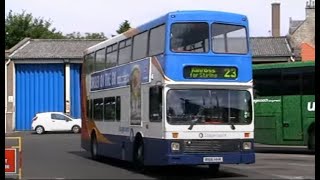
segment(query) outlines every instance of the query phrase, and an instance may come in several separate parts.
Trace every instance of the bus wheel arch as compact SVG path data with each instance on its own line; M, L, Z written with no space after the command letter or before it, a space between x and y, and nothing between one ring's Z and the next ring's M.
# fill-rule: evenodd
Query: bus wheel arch
M135 137L133 147L133 159L134 167L138 170L140 171L143 170L144 164L144 145L142 133L138 132Z
M307 140L308 144L308 149L313 150L315 149L315 123L314 123L312 124L311 124L308 130L308 135L307 133L308 137L308 142Z

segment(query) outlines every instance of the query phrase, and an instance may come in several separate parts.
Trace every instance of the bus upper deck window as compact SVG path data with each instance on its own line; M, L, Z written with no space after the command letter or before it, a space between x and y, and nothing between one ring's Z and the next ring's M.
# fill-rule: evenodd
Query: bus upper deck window
M198 22L194 23L176 23L172 24L171 29L171 50L174 52L196 52L201 53L208 52L208 44L209 30L209 26L207 23L201 22Z

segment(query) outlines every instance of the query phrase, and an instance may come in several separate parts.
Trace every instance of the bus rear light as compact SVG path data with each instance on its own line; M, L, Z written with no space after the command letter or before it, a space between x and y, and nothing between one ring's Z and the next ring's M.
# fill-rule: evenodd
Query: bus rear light
M173 132L172 135L173 138L178 138L179 133L175 132Z

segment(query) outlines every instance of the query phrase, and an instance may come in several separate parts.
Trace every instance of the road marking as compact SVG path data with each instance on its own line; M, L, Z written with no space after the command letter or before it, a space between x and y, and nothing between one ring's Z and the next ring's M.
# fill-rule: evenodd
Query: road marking
M315 164L306 164L292 163L288 163L288 165L301 166L307 166L312 167L310 166L315 166Z
M303 176L294 176L280 175L273 174L271 175L286 179L314 179L316 178L312 178Z
M309 157L311 158L316 156L312 155L305 155L289 154L272 154L274 153L270 154L272 153L264 154L260 153L256 153L256 156L259 157L266 157L264 156L270 157L268 156L272 155L272 157L284 157L282 156L287 157L293 157L304 158Z

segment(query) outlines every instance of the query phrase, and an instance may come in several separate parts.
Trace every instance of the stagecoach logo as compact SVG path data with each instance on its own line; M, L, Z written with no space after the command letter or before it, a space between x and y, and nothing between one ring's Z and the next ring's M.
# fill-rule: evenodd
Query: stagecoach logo
M307 110L311 112L311 111L315 111L315 102L308 102L307 106Z
M199 138L203 138L203 133L199 133Z

